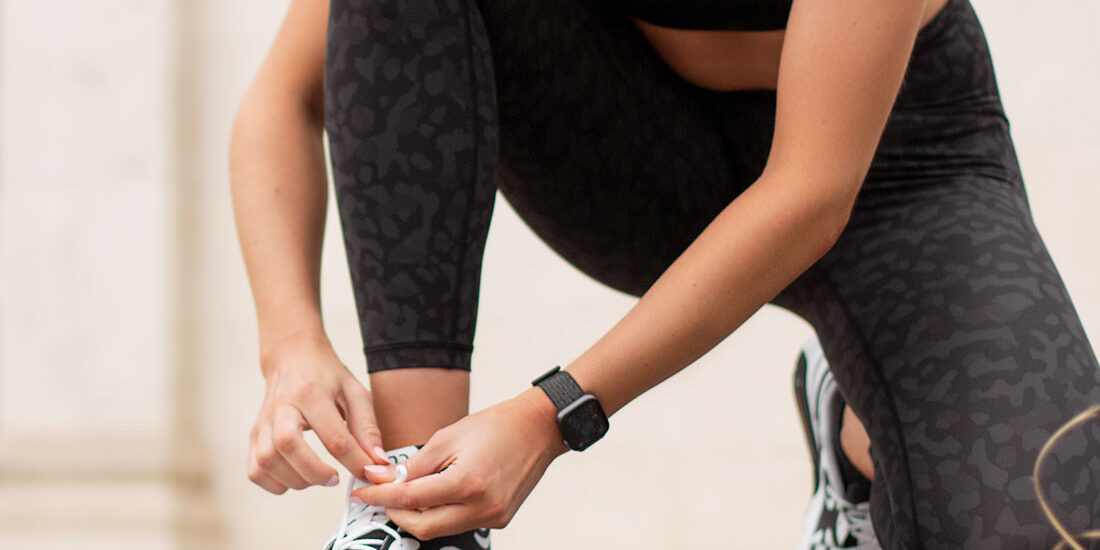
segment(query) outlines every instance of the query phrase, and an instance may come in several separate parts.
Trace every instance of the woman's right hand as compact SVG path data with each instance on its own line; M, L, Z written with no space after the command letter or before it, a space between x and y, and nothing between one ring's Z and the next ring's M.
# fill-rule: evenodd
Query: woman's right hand
M303 430L312 429L330 454L350 471L361 477L366 465L387 463L375 417L370 393L339 359L326 339L308 338L284 343L269 351L261 361L266 381L266 392L256 422L250 433L250 447L248 459L248 478L269 492L282 495L288 488L303 489L312 485L332 486L339 483L338 471L321 460L303 438Z

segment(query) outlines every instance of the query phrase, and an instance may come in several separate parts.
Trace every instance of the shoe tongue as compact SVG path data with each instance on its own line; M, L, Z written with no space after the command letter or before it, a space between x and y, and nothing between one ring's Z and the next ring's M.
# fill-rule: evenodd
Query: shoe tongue
M367 486L372 485L372 483L365 481L359 479L359 478L352 476L353 479L352 486L349 492L354 491Z
M856 504L866 502L870 500L871 483L867 481L865 477L859 474L859 477L846 485L845 490L845 498Z
M391 450L386 452L386 455L392 463L397 464L405 461L417 453L420 447L413 445Z
M415 454L419 450L419 446L408 446L388 451L386 453L387 458L394 464L402 463ZM372 483L361 480L354 476L351 491L357 490L360 488L372 485Z

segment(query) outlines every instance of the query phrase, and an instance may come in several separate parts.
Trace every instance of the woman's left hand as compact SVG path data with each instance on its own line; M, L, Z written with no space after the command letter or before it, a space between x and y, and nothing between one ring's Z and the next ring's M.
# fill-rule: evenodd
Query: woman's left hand
M395 466L367 466L366 477L377 484L356 490L353 495L367 504L384 506L390 519L416 537L423 540L459 533L482 527L500 528L505 527L541 477L552 460L567 450L562 441L556 421L556 408L539 388L530 388L518 396L466 417L434 434L423 448L403 463L409 473L405 483L388 483L395 478Z

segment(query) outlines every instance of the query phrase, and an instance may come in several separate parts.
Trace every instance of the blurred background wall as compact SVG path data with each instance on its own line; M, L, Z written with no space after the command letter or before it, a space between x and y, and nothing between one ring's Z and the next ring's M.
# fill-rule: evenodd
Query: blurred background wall
M233 111L280 21L289 0L0 0L0 547L4 549L292 549L319 548L340 518L344 487L271 496L247 482L244 469L248 432L262 397L254 317L232 223L227 184L227 144ZM493 536L497 548L601 547L613 544L634 548L792 548L809 491L810 473L789 387L794 357L810 329L791 315L769 306L701 361L616 416L609 437L590 451L557 461L508 529ZM973 0L987 31L1037 221L1094 341L1100 333L1100 104L1094 95L1100 86L1100 4L1086 0ZM473 385L475 410L512 395L549 366L575 357L626 311L632 301L593 282L561 261L520 223L503 200L498 202L486 256ZM323 269L325 321L341 356L358 374L364 374L354 309L335 220L330 218Z

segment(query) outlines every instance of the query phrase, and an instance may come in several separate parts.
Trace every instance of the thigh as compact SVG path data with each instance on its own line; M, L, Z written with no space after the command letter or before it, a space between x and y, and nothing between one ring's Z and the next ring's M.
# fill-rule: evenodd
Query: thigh
M493 53L500 121L500 150L499 189L528 225L561 256L593 277L617 289L637 295L643 293L696 235L752 179L731 160L725 136L710 106L717 94L688 84L665 65L626 16L595 0L548 0L536 2L513 0L480 0Z
M1054 431L1080 411L1100 401L1100 369L1067 292L1034 225L980 22L966 0L953 0L918 35L905 79L848 226L835 247L778 299L780 303L805 315L819 333L843 395L869 430L876 473L872 499L873 521L884 548L1047 549L1059 540L1038 506L1030 475L1039 451ZM1041 480L1054 498L1056 512L1077 532L1100 518L1100 427L1075 430Z
M876 471L872 507L877 532L886 548L1046 549L1059 540L1039 509L1030 476L1039 450L1057 428L1091 404L1100 403L1100 370L1066 290L1035 228L1020 187L998 179L964 176L925 182L921 187L865 194L839 244L788 293L819 331L845 399L869 429ZM1082 531L1100 515L1100 429L1084 427L1070 436L1042 481L1054 498L1056 510L1073 530Z

